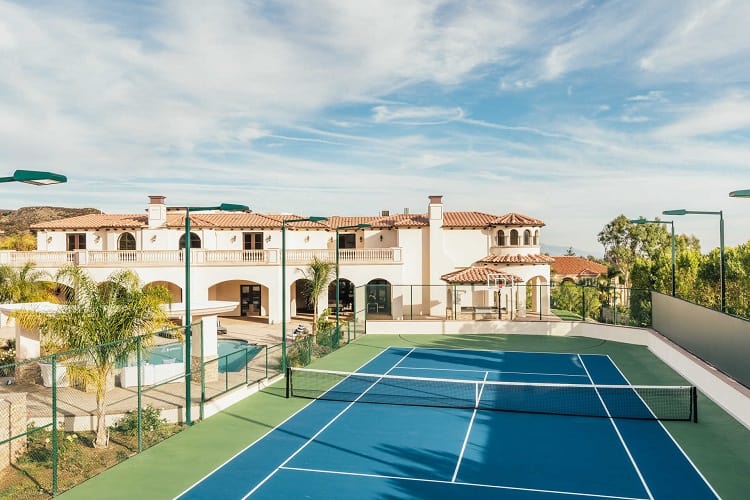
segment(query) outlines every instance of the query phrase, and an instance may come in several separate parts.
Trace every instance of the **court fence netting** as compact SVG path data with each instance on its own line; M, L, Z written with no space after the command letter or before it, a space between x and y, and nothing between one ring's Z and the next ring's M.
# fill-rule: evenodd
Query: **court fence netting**
M269 382L283 374L282 344L265 345L232 338L217 339L218 355L207 356L204 350L203 322L194 322L188 329L182 326L108 343L70 350L55 350L41 342L41 356L18 360L14 342L0 350L0 497L25 495L30 490L36 496L53 496L189 427L193 420L203 420L207 414L208 403L236 389ZM313 360L336 350L364 334L363 321L342 320L339 328L329 324L318 331L315 338L309 335L292 338L288 344L289 363L295 366L305 366ZM94 449L99 414L103 415L108 449L114 450L101 459ZM186 332L192 332L191 362L185 362ZM99 386L103 392L101 399L96 396ZM9 477L15 469L17 478Z
M697 389L693 386L600 385L506 382L478 380L464 380L342 372L301 368L288 368L287 373L286 396L348 402L486 410L578 416L650 420L672 420L697 422Z

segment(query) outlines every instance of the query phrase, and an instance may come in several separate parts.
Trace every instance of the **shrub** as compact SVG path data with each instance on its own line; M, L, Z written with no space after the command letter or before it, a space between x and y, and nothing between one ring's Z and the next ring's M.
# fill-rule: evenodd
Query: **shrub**
M83 454L79 440L79 436L75 433L71 432L65 432L63 426L59 426L57 434L57 442L58 464L61 470L73 472L80 472L83 468L82 460ZM25 462L34 462L51 465L53 452L52 433L49 428L28 434L27 441L27 453L18 461ZM37 428L33 422L28 425L29 432Z
M161 417L161 410L155 408L151 405L147 405L141 412L141 425L144 433L151 433L155 435L161 435L165 436L169 434L167 427L167 420ZM113 427L114 431L130 435L137 435L138 431L138 415L137 410L131 410L124 415Z

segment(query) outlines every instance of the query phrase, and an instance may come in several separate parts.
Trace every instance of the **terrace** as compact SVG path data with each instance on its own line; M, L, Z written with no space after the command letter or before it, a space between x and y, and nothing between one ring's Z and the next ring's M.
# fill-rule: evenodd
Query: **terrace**
M167 266L171 265L182 266L184 262L184 250L122 250L110 251L87 250L74 251L0 251L0 265L22 266L28 262L34 262L38 268L55 268L73 264L84 267L109 267L126 265L132 267ZM191 266L227 266L280 265L280 249L250 250L222 250L192 249L191 254ZM339 262L351 265L392 264L402 264L401 248L385 248L339 249ZM287 251L287 263L291 265L307 264L314 257L333 262L335 258L335 249L313 249L307 250L293 249Z

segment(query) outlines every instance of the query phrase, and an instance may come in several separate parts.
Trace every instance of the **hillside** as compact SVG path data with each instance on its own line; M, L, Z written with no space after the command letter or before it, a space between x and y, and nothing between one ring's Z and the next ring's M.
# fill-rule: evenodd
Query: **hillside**
M30 225L41 222L94 213L101 213L100 210L92 208L70 208L58 207L41 206L37 207L23 207L16 210L0 210L0 234L11 235L25 232L29 230Z

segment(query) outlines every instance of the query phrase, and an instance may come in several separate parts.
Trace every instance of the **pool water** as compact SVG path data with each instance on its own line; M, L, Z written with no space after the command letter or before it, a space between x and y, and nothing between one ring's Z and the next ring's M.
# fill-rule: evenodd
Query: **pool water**
M246 341L233 339L218 339L219 373L230 372L235 372L244 369L246 362L255 357L263 348L255 344L250 344ZM165 364L183 361L183 343L172 343L149 347L144 356L146 362L153 364ZM133 367L136 363L135 359L127 364Z

